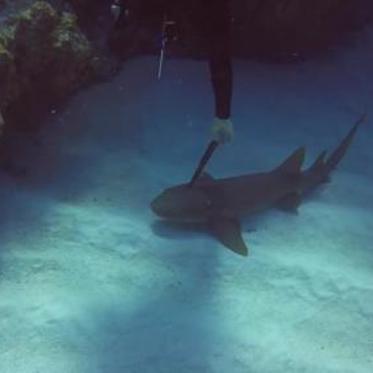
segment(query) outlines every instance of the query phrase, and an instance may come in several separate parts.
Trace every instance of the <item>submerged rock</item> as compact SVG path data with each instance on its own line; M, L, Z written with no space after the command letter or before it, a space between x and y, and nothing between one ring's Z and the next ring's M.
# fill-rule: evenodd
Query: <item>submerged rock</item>
M73 14L66 12L58 12L46 1L37 1L28 8L22 11L0 28L0 109L4 114L7 124L25 129L33 127L32 121L36 114L43 112L51 103L57 103L68 96L78 88L95 78L96 74L96 56L91 44L78 27L76 18Z

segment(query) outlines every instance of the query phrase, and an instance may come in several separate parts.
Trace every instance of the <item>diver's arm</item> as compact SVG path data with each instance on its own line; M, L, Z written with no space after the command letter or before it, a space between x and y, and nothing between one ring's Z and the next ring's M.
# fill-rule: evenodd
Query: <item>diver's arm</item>
M230 42L220 39L218 40L213 40L213 45L211 45L211 49L209 55L209 65L211 81L213 88L215 100L215 116L222 119L226 119L230 118L231 112L232 86L232 66L230 46ZM227 36L223 35L224 39L227 39Z
M215 11L208 20L209 24L207 29L207 33L209 53L209 66L215 102L215 120L212 129L214 137L220 142L227 142L231 140L233 136L233 126L230 120L231 112L232 86L233 86L231 50L231 19L228 0L215 0Z
M230 57L224 55L212 56L211 55L209 60L210 70L215 100L215 118L211 129L214 140L220 143L225 143L230 142L233 138L234 132L233 125L230 118L231 114L232 83L232 69Z

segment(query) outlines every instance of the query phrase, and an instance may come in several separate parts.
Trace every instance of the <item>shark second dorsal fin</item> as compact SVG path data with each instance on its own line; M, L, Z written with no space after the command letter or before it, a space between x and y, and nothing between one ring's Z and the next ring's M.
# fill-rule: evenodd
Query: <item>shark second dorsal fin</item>
M211 230L214 235L223 245L239 255L246 256L248 255L248 249L242 237L242 234L240 222L237 219L228 217L221 216L217 216L209 220L209 226Z
M292 175L297 175L301 172L301 168L304 161L305 155L305 149L304 147L300 147L289 156L280 166L275 169L276 172L279 172L283 174Z
M214 177L212 177L208 172L204 172L199 176L198 181L202 182L206 182L210 181L211 182L215 180Z
M325 164L325 160L327 153L327 151L323 151L323 152L319 154L319 155L312 165L310 166L309 170L312 171L316 171L324 169L326 162Z

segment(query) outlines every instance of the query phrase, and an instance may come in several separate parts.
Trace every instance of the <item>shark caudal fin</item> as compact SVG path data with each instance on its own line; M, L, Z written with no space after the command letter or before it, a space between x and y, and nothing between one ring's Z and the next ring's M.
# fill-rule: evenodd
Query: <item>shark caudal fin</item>
M330 182L330 174L337 166L341 160L344 156L350 145L359 126L365 120L366 116L365 113L362 117L357 120L353 127L339 145L332 153L329 157L326 157L327 152L323 151L317 158L313 164L305 171L303 175L304 177L303 194L306 194L314 189L319 185L326 182Z
M352 141L356 132L359 127L366 119L366 114L363 114L356 122L353 127L335 150L328 158L325 162L325 170L327 174L334 170L344 156Z
M277 167L274 171L282 174L293 175L299 175L305 158L305 149L304 147L300 147L291 154L281 165Z

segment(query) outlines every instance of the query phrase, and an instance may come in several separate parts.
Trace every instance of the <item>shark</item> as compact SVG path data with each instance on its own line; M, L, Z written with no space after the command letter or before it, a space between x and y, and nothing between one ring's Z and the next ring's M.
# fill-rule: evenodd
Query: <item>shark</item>
M214 178L207 172L203 173L192 186L188 183L173 186L162 191L150 204L153 212L159 217L168 221L189 222L201 222L206 223L209 230L223 245L237 254L247 256L249 252L248 246L243 239L241 223L242 219L251 215L259 213L271 208L277 208L289 212L297 213L302 200L319 186L330 181L330 175L336 168L346 153L352 142L358 128L365 119L365 114L357 121L335 149L328 157L327 151L322 151L309 167L302 170L306 151L304 146L298 148L276 167L269 171L219 179Z

